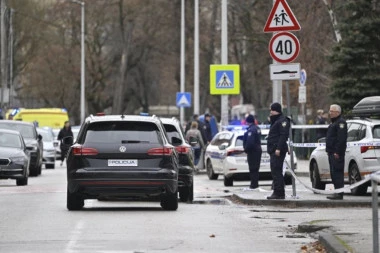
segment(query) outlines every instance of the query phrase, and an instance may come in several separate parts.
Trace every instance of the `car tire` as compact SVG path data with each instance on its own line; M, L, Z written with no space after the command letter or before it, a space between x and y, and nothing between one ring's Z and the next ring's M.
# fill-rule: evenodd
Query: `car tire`
M46 169L54 169L55 168L55 164L45 164Z
M28 184L28 177L23 177L25 178L16 179L16 185L19 186L24 186Z
M181 201L184 202L192 202L193 200L193 182L190 186L179 189L179 196Z
M229 186L233 186L233 178L229 178L225 176L224 179L224 186L229 187Z
M325 190L326 183L325 183L321 181L318 167L317 163L314 161L313 161L310 166L310 179L312 184L312 188L320 190Z
M31 167L30 170L30 176L34 177L38 176L38 167Z
M192 204L194 197L194 188L193 183L192 183L189 188L189 195L188 202L191 202Z
M76 193L70 193L68 189L67 192L67 209L71 211L74 210L79 210L83 208L84 204L84 199Z
M352 163L349 167L349 181L350 185L351 185L362 180L358 166L356 163ZM368 189L368 183L365 183L357 187L351 189L351 193L354 195L358 196L362 196L366 194Z
M37 169L38 173L38 175L41 175L42 169L42 164L40 164Z
M206 167L208 178L211 180L217 180L219 175L214 173L213 168L211 161L208 160L207 163L207 167Z
M179 197L182 202L187 202L189 198L189 187L184 187L180 189L179 190Z
M167 210L174 211L178 209L178 202L177 191L176 193L170 194L169 194L162 196L160 206L165 210Z

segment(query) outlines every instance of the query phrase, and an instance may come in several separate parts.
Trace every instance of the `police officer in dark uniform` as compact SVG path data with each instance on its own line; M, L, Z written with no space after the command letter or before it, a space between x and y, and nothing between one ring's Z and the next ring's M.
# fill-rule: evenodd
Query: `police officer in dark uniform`
M267 197L267 199L285 199L285 187L283 171L283 165L286 154L288 152L288 148L287 141L289 136L290 120L282 114L282 106L276 102L271 104L270 109L270 128L269 133L267 139L267 151L270 156L270 162L271 172L273 180L273 191L272 195Z
M212 138L212 133L211 126L210 122L211 116L209 113L205 113L207 114L204 114L204 132L207 140L208 141L204 143L206 144L208 143L211 142Z
M335 189L344 188L344 171L345 153L347 145L347 124L345 120L341 117L341 108L338 104L334 104L330 106L329 115L330 113L331 123L327 129L326 142L326 151L328 155L328 159L329 161L331 178ZM326 197L329 199L334 200L343 200L343 192L332 195Z
M246 119L246 123L250 125L247 130L244 134L243 140L243 144L244 150L247 155L247 159L250 173L250 179L251 181L249 189L255 189L259 187L258 183L259 179L259 171L261 159L262 152L261 145L261 131L259 127L254 124L255 120L253 115L248 115Z

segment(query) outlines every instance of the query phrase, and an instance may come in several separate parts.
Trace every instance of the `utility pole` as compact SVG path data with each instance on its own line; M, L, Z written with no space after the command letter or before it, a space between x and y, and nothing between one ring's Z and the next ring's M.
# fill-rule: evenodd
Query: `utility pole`
M3 109L5 104L4 98L5 92L7 85L6 73L5 69L6 65L5 63L6 57L6 46L5 25L5 8L6 10L5 4L5 0L0 0L0 20L1 24L0 25L1 47L1 54L0 61L1 67L0 65L1 71L1 109Z
M281 104L282 106L282 80L273 80L272 83L272 102L277 102ZM273 0L273 5L275 5L276 0ZM277 63L274 59L273 62L273 64L275 64Z
M181 93L185 92L185 0L181 0L181 27L180 56L180 91ZM180 106L180 121L183 126L184 123L184 107Z
M194 114L200 114L200 108L199 87L199 0L194 0L194 12L195 10L194 17Z
M228 64L228 29L227 16L228 18L227 12L228 0L221 0L221 5L222 3L221 10L221 64ZM228 124L228 95L221 95L221 126L227 126Z
M10 22L9 27L10 32L9 47L9 96L8 107L13 106L13 99L14 101L13 92L14 88L13 87L13 38L14 40L13 33L13 19L14 9L11 9L10 14Z

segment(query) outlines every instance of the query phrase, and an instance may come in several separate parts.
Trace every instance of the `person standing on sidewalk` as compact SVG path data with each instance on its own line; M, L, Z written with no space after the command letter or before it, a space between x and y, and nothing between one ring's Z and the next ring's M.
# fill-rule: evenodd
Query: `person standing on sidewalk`
M327 130L326 141L326 151L328 155L328 159L330 168L330 173L333 184L335 189L344 188L344 171L345 153L347 145L347 125L346 120L342 118L341 113L341 107L336 104L332 104L329 111L331 122ZM343 192L332 195L328 196L327 195L327 199L334 200L343 200Z
M243 144L244 150L247 155L247 159L249 168L251 184L250 182L250 189L255 189L259 187L259 171L261 159L262 152L261 145L261 131L259 127L255 123L255 119L253 115L248 115L246 119L246 123L250 125L247 130L244 134L243 140Z
M288 146L287 141L289 137L290 120L282 114L282 106L276 102L271 104L270 109L270 128L267 139L267 151L270 156L270 163L271 173L273 180L273 191L272 195L267 197L267 199L285 199L285 187L283 171L283 165L286 154L288 151Z

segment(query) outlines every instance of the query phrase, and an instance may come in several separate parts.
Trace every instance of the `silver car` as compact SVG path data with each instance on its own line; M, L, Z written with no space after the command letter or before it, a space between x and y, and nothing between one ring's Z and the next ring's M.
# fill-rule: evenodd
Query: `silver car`
M51 128L37 128L37 132L42 136L43 146L43 165L44 163L46 169L53 169L55 168L56 154L56 146L58 146L58 144L55 140L53 132Z

